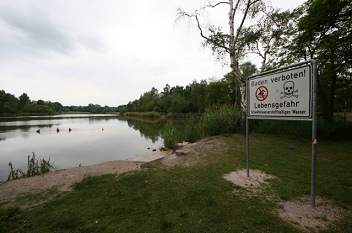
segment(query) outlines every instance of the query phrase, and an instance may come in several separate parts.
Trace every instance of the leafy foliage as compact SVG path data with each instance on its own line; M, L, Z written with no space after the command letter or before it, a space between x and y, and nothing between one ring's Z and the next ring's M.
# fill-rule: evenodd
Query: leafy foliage
M160 94L157 89L153 87L150 91L144 93L140 98L130 102L124 106L119 106L120 113L127 113L126 116L146 112L153 112L170 115L183 113L203 113L207 107L214 105L232 105L236 104L238 107L241 100L239 92L239 83L234 77L232 71L219 80L211 79L208 83L205 79L199 82L195 81L185 87L181 86L170 87L167 83L163 90ZM248 62L241 66L246 75L250 75L258 69L252 63ZM143 113L138 115L143 116Z

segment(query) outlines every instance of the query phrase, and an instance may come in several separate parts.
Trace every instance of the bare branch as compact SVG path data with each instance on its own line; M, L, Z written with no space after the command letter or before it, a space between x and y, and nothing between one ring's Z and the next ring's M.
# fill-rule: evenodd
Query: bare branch
M221 4L227 4L228 6L229 2L219 2L214 5L211 4L209 0L209 6L213 8L214 8Z
M205 35L198 16L199 16L198 12L196 10L196 12L192 14L188 13L183 10L179 8L177 10L177 16L176 21L179 20L184 17L193 18L196 20L197 25L201 37L207 41L205 42L211 43L209 44L214 44L214 47L218 47L224 49L228 54L229 52L229 48L217 42L217 41L210 37ZM216 36L215 34L214 39Z
M229 48L221 44L216 42L215 40L210 37L205 36L203 32L203 30L200 24L200 22L197 15L193 16L195 17L197 24L198 28L200 32L201 37L205 39L208 42L215 45L215 46L219 47L223 49L228 53L229 53Z
M236 13L239 6L239 4L241 1L242 0L238 0L234 8L233 7L233 12L232 17L235 18Z

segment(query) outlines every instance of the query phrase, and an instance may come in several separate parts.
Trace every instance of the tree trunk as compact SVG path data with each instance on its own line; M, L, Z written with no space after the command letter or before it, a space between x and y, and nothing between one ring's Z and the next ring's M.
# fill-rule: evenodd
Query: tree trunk
M329 109L327 99L324 93L323 89L319 80L319 74L318 76L317 89L319 97L321 109L323 120L325 123L329 123L328 116Z
M234 56L232 55L230 56L231 64L231 68L235 78L236 78L240 86L241 100L240 106L241 110L241 121L240 130L241 132L245 132L246 126L246 81L243 76L238 66L238 64Z
M230 66L234 75L234 78L237 79L238 83L240 84L241 102L240 106L241 110L241 119L240 130L241 132L245 132L246 126L246 83L240 70L237 58L235 55L235 42L236 44L235 37L234 19L235 13L235 9L233 5L233 0L230 0L229 3L230 8L229 15L230 38L229 48L230 52ZM237 2L236 9L237 9L239 2Z

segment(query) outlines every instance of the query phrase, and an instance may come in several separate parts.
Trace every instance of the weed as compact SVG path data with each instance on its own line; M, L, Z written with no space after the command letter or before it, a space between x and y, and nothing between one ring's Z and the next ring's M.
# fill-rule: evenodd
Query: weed
M27 160L27 172L25 173L20 169L18 169L14 170L13 167L12 162L9 162L10 172L7 181L25 177L28 177L49 172L52 169L56 169L53 165L53 163L50 163L50 157L48 161L44 159L40 159L39 161L35 158L35 154L36 153L32 152L32 158L29 154Z

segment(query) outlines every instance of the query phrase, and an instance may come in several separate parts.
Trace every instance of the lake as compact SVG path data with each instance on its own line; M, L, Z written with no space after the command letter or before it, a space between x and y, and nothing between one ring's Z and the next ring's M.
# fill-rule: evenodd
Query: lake
M116 115L100 114L72 114L70 115L65 115L25 117L0 118L0 182L7 180L10 170L8 163L12 162L14 169L20 169L25 172L27 171L27 157L34 152L38 160L43 159L52 161L57 169L65 169L74 167L91 165L114 160L126 160L134 157L146 155L152 152L152 149L157 149L163 145L163 141L161 137L161 132L166 120L151 121L131 119L127 119ZM40 133L36 132L40 129Z

